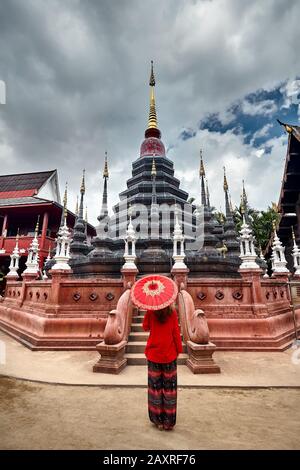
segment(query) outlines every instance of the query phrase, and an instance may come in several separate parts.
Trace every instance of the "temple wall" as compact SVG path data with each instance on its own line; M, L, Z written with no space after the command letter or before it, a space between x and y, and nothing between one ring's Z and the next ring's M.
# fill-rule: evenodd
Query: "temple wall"
M73 278L68 275L56 273L51 280L39 281L25 279L21 282L8 280L5 298L0 304L0 328L13 336L31 349L93 349L102 340L109 312L116 308L118 300L124 291L124 279L102 278ZM195 278L187 279L187 290L192 296L196 309L202 309L207 317L211 340L219 349L238 350L265 350L276 351L286 349L294 338L294 322L286 279L262 279L260 273L251 273L236 279ZM300 329L300 300L296 316Z
M208 322L211 339L219 349L260 350L284 350L289 346L295 335L294 321L290 301L288 285L285 280L272 279L263 279L258 275L255 279L250 281L246 279L237 280L233 279L193 279L188 281L187 288L194 301L196 309L201 309L205 312ZM296 313L298 328L300 328L300 304Z
M74 279L58 276L51 281L26 281L20 282L8 281L4 300L0 305L0 328L12 335L28 346L33 349L94 349L96 344L102 339L109 311L114 309L124 289L122 280L108 279Z

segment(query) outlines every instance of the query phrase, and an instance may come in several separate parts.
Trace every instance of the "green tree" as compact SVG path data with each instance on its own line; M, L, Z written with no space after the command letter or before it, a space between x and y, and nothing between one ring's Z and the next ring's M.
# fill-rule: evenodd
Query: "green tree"
M264 250L266 247L272 234L273 228L273 222L278 223L280 217L277 211L276 204L272 203L272 206L269 206L266 211L259 211L254 209L250 207L247 208L247 213L248 221L252 228L256 241L257 246L260 246ZM241 206L235 208L234 213L234 219L237 231L240 231L242 223L242 217Z

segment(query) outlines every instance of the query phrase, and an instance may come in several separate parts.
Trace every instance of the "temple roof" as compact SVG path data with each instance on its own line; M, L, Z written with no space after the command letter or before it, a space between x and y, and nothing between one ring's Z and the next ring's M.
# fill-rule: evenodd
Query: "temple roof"
M0 175L0 199L21 198L32 197L36 195L51 181L53 184L53 199L59 201L60 199L58 189L57 174L57 170L52 170L50 171L5 175Z

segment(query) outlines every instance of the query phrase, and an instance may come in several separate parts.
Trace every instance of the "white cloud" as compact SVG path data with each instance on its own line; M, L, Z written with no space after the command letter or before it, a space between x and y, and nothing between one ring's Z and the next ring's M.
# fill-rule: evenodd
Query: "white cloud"
M197 123L207 114L218 112L224 124L232 121L232 115L227 110L230 104L257 90L270 88L300 73L300 58L297 48L290 46L300 43L300 4L298 0L289 0L288 9L284 0L254 0L248 3L237 0L171 0L144 2L139 0L106 2L73 0L40 2L33 0L12 0L1 6L0 27L0 56L1 72L9 90L9 102L1 108L0 121L5 124L0 133L3 148L10 152L10 159L2 160L1 172L36 171L58 167L61 183L68 179L70 191L70 208L74 209L83 166L87 169L87 200L90 221L95 222L100 210L104 153L108 149L110 166L109 195L110 206L118 200L118 193L126 187L126 180L131 176L131 163L137 158L147 120L149 61L154 58L157 81L156 92L159 124L165 146L176 145L169 155L174 159L175 169L182 177L182 188L195 194L198 186L197 177L192 187L190 177L198 173L199 147L204 147L213 199L219 204L223 200L222 183L222 165L227 162L233 197L238 202L241 180L246 177L253 200L263 206L276 196L281 177L276 142L271 153L256 159L256 149L243 143L243 136L199 132L196 137L177 145L177 137L183 128L197 129ZM267 102L262 104L243 103L249 114L268 114L275 105ZM271 178L280 178L265 190L257 181L273 164L273 158L278 163Z
M272 114L277 110L277 106L274 100L265 100L257 101L253 103L249 102L247 99L242 102L242 110L244 114L247 114L251 116L262 115L268 115Z

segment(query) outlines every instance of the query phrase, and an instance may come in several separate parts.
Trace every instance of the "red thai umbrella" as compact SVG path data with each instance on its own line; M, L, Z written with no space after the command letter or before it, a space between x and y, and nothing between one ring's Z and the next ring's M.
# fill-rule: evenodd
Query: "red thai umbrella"
M133 286L131 292L131 297L134 304L140 308L147 310L160 310L170 305L176 299L178 291L176 283L171 279L165 276L159 275L148 275L138 280Z

